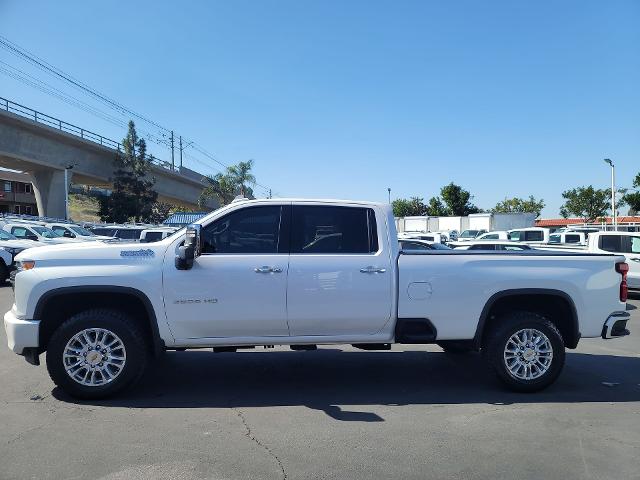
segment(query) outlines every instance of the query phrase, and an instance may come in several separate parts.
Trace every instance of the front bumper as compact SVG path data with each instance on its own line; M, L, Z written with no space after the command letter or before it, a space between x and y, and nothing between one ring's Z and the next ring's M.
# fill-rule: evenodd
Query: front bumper
M602 338L607 339L617 338L629 335L630 331L626 328L627 322L630 318L630 313L626 312L615 312L611 314L603 325L602 334Z
M33 349L38 347L39 337L39 321L35 320L23 320L16 317L13 311L8 311L4 317L4 324L9 348L14 352L21 355L25 354L25 349Z

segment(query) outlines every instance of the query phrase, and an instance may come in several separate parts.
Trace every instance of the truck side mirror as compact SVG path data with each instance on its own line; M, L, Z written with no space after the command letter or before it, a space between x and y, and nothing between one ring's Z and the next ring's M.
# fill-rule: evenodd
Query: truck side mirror
M175 265L177 269L183 270L187 270L192 268L195 258L199 256L200 254L201 225L194 224L187 227L185 240L184 244L178 248L178 253L175 259Z

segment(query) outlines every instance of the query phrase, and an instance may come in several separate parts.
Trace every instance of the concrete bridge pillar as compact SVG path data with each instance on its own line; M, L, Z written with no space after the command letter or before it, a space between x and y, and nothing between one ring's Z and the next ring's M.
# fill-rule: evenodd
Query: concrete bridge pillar
M28 172L31 176L39 215L58 218L65 218L66 213L65 208L65 170L43 169Z

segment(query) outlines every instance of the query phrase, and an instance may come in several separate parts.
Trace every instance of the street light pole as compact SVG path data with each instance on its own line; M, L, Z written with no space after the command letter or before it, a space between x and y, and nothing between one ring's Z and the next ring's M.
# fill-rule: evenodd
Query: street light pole
M612 218L613 230L617 232L617 219L615 199L615 166L610 159L604 159L605 163L609 164L611 168L611 200Z
M388 192L388 200L389 204L391 204L391 200L390 196L391 192L391 188L387 188Z

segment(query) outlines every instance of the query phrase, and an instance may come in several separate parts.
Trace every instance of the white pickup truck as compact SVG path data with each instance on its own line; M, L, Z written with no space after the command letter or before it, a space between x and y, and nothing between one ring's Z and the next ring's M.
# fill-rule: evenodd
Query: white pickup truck
M349 344L365 350L389 350L392 343L413 344L437 343L447 352L481 351L489 365L508 386L519 391L537 391L554 382L563 368L566 348L575 348L581 336L611 338L627 335L626 288L626 265L622 256L545 252L460 252L441 250L400 253L392 211L388 205L349 201L273 200L237 201L206 216L193 225L153 244L85 243L40 247L18 254L19 270L15 279L15 303L4 319L10 349L37 365L41 353L46 351L47 368L53 381L71 395L90 399L108 396L137 381L152 358L166 350L213 347L216 352L257 346L290 345L293 350L313 350L319 344Z
M574 243L556 244L551 243L537 248L544 250L575 252L580 252L604 254L606 253L624 256L625 260L628 264L628 273L627 278L628 288L636 290L640 289L640 232L614 231L598 231L589 233L586 240L581 241L587 245ZM562 234L566 236L571 234L570 231ZM579 233L579 235L584 235L584 233Z

